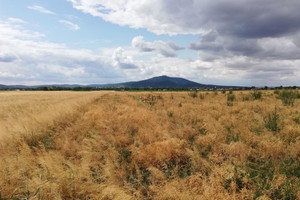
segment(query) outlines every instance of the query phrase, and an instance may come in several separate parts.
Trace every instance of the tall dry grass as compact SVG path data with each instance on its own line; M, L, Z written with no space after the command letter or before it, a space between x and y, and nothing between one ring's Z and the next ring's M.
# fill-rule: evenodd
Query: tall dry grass
M299 118L300 103L298 99L294 102L294 106L285 106L271 91L264 91L260 98L256 98L249 92L233 92L234 98L228 104L228 94L219 92L200 92L195 95L188 92L103 92L81 93L66 92L28 93L3 93L0 97L1 107L0 122L4 127L2 135L13 135L0 140L0 158L1 162L0 175L0 199L127 199L296 199L300 197L299 173L300 169L300 126L295 119ZM276 111L278 118L279 131L273 131L267 127L268 117ZM140 95L153 95L162 97L150 104L138 102Z

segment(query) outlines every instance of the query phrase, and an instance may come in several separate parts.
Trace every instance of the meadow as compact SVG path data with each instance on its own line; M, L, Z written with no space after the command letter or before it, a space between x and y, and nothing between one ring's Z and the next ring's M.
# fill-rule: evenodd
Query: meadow
M300 100L298 91L240 91L162 92L115 92L111 91L91 92L0 92L0 199L107 199L156 199L160 200L195 199L300 199ZM140 100L140 96L145 96L146 100Z

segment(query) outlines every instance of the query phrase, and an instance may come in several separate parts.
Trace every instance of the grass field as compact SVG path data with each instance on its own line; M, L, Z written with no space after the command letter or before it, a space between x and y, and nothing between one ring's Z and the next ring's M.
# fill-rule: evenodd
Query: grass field
M300 106L299 93L292 96L279 91L270 91L254 92L250 91L216 92L103 92L0 92L0 199L130 199L185 199L300 199ZM139 103L139 96L148 96L149 101Z

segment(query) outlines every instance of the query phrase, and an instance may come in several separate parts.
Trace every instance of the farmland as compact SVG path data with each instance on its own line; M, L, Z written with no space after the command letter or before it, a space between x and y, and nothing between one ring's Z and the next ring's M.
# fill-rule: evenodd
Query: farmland
M300 199L300 106L299 93L291 97L289 91L264 91L260 92L246 91L223 92L219 91L203 92L119 92L109 91L87 92L64 92L0 92L0 199L139 199L296 199ZM140 96L146 96L145 100L140 101Z

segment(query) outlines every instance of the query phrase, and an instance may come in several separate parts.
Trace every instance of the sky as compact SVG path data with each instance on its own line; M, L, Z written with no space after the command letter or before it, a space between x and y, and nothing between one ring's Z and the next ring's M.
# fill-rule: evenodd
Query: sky
M28 0L24 1L16 0L0 0L0 84L12 85L17 84L33 85L44 84L92 84L115 83L141 80L157 76L165 75L173 77L181 77L204 84L234 85L243 86L289 86L300 85L300 0L152 0Z

